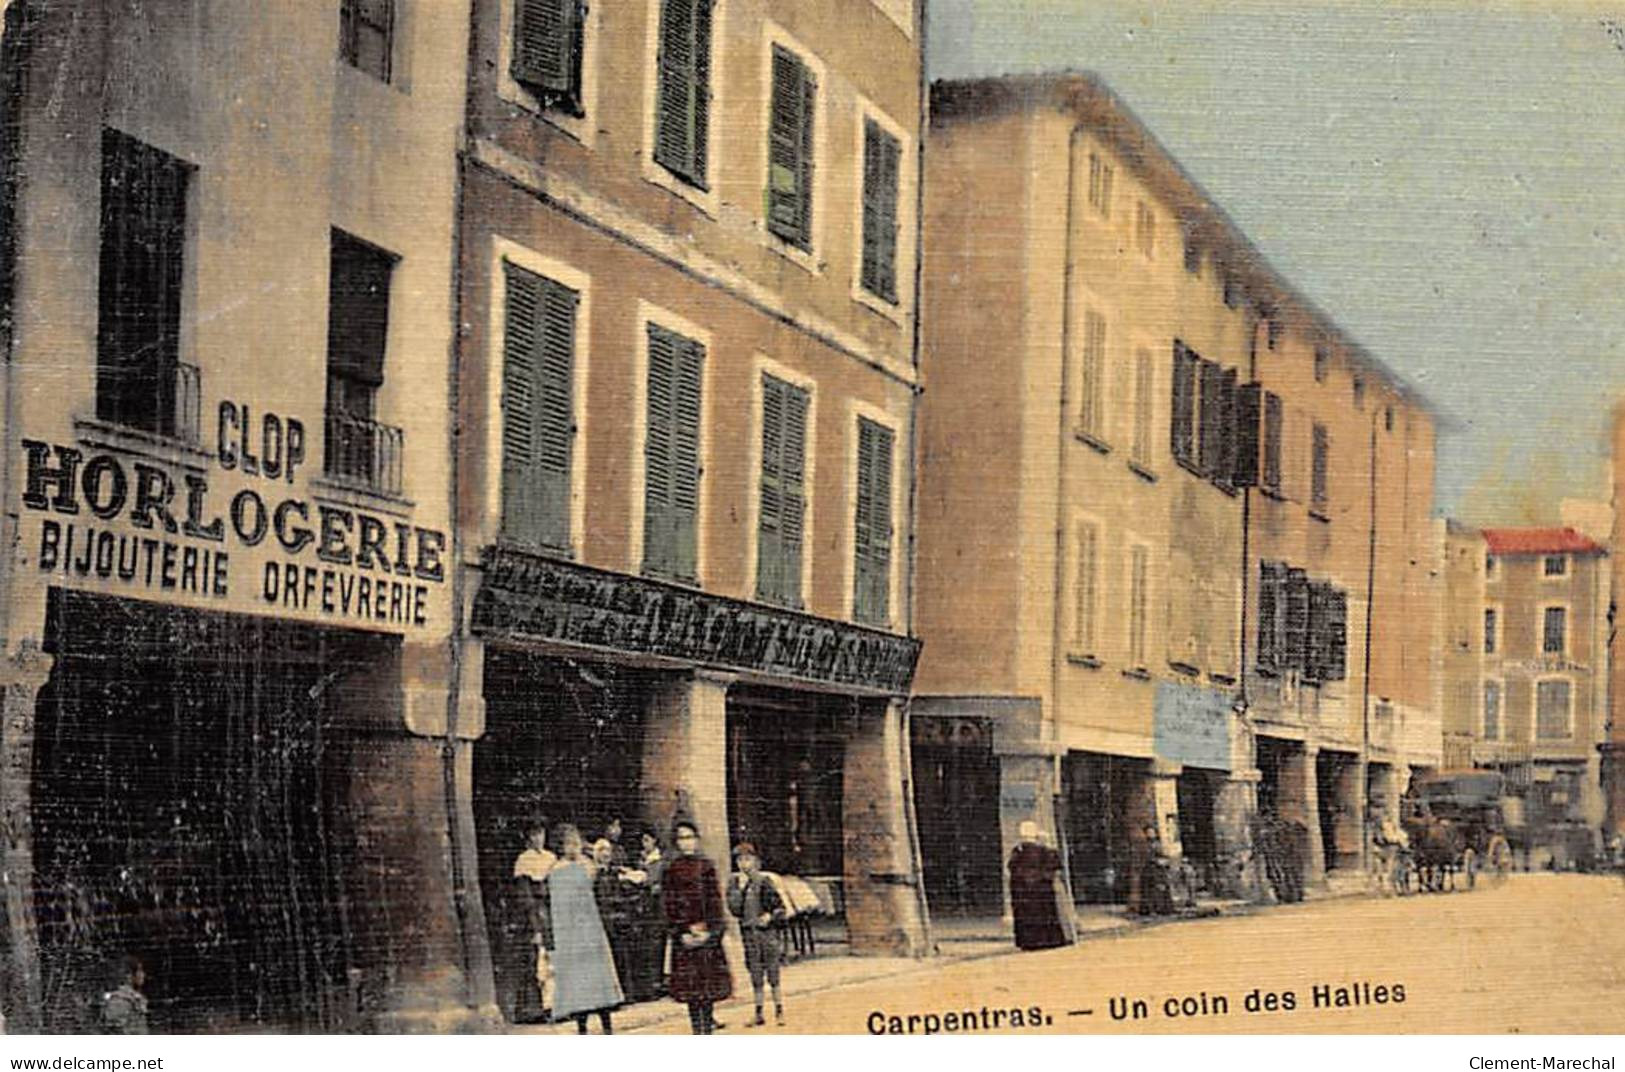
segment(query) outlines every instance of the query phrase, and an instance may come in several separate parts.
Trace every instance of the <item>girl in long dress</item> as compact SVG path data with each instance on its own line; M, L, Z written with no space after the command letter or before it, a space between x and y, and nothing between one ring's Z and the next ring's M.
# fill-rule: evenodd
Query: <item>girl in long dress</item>
M665 869L662 885L663 910L672 938L672 962L669 995L688 1006L693 1034L711 1034L716 1027L712 1006L731 996L731 977L722 946L726 916L716 869L709 859L700 854L699 830L692 821L680 820L674 824L674 839L679 854Z
M594 895L594 865L583 854L583 840L576 827L566 824L557 831L562 855L547 877L554 946L552 957L555 982L553 1011L555 1020L574 1017L579 1034L587 1034L587 1015L596 1012L605 1034L612 1033L610 1010L623 1003L624 996Z

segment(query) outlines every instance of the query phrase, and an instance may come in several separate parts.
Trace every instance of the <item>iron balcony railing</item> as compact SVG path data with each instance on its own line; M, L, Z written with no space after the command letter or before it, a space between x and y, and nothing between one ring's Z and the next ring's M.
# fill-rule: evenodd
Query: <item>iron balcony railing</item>
M402 491L402 458L404 450L404 434L401 429L339 410L328 410L325 423L325 472L328 477L384 495L399 496Z
M137 366L99 366L97 376L97 418L113 424L194 446L201 443L201 375L198 366L180 362L153 362Z

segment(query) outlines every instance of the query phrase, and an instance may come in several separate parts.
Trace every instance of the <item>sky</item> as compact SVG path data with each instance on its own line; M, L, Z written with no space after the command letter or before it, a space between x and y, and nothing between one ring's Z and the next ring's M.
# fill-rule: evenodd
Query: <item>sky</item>
M1307 0L1177 0L930 0L926 60L932 79L1073 68L1097 72L1284 275L1372 353L1432 399L1443 418L1436 499L1439 512L1477 525L1555 523L1561 498L1607 498L1607 427L1612 398L1625 390L1625 3L1609 9L1582 2Z

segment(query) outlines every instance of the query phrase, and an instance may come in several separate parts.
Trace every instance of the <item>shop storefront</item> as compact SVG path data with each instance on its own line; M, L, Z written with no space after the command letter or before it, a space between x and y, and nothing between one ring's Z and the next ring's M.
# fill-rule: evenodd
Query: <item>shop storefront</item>
M993 748L993 727L990 719L962 717L916 717L912 720L912 757L914 793L928 900L934 915L998 915L1002 909L1004 877L1000 835L1000 765Z

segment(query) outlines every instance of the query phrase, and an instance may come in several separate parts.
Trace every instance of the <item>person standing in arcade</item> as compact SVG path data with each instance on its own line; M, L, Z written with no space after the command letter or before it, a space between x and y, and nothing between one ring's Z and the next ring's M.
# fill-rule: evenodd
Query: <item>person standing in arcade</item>
M1020 842L1013 851L1008 863L1015 945L1021 950L1036 950L1054 948L1067 944L1067 937L1060 917L1057 892L1062 886L1060 879L1062 864L1058 852L1040 843L1038 825L1029 819L1019 825Z
M731 976L722 945L727 919L715 865L700 853L700 831L694 822L680 818L674 825L674 841L678 854L665 869L662 890L663 912L672 937L670 996L688 1007L693 1034L712 1034L717 1026L713 1013L714 1005L732 995Z

